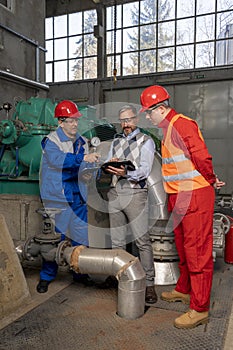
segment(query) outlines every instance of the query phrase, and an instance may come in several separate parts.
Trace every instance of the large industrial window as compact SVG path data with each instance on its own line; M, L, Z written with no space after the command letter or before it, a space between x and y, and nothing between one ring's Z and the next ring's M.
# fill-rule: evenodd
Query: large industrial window
M106 62L106 70L108 78L115 73L117 76L136 75L153 73L225 66L233 64L233 0L138 0L128 2L126 1L117 6L115 1L110 1L111 5L106 7L106 58L98 56ZM94 27L97 23L97 15L95 10L90 10L46 19L46 82L53 82L90 79L97 79L97 40L94 35Z
M93 79L97 77L97 41L94 35L94 27L97 23L96 10L90 10L71 14L47 18L46 21L46 74L46 81L51 82L70 81L74 80Z
M113 70L117 68L117 75L121 76L188 69L214 67L233 64L233 0L140 0L133 2L107 7L107 72L108 76L113 75Z

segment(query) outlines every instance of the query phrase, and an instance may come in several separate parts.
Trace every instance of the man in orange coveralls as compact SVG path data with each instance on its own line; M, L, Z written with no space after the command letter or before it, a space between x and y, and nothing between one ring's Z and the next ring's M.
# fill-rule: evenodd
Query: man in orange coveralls
M208 322L213 272L213 259L212 255L213 245L213 218L215 195L215 188L221 188L225 183L217 179L213 171L212 158L208 151L198 126L195 121L177 112L169 106L169 94L163 87L157 85L146 88L141 95L142 112L146 112L146 118L163 130L162 153L162 171L165 190L168 194L168 210L172 212L176 247L180 259L179 264L180 275L175 288L171 291L162 293L161 298L167 302L180 301L190 305L189 311L174 320L174 326L178 328L192 328Z

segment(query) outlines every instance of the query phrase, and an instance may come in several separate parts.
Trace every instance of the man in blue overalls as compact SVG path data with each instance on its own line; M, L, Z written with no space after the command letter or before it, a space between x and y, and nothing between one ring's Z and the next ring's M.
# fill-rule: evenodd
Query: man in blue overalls
M80 168L84 162L88 162L93 163L98 161L99 156L97 153L85 154L85 140L77 133L78 119L82 115L74 102L68 100L64 100L56 105L54 118L58 118L58 128L42 140L42 159L40 173L40 192L42 201L45 208L57 208L59 212L55 217L55 231L61 234L61 240L63 240L68 236L73 246L78 245L83 245L88 246L87 208L85 193L82 189L78 180ZM40 280L37 286L37 292L42 293L47 292L49 283L56 278L58 266L55 261L47 261L43 259L40 275Z

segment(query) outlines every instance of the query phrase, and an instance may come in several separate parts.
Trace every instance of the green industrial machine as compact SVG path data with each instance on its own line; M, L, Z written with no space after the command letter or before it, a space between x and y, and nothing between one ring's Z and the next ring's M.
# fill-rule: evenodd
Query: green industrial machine
M12 117L0 121L0 187L1 193L16 194L39 194L38 178L41 155L41 142L45 135L57 127L57 121L53 117L55 105L51 100L31 97L28 101L21 101L17 103L15 111Z
M56 104L49 99L37 98L32 97L26 101L21 101L17 103L15 111L11 119L8 114L2 118L1 113L0 128L0 193L9 194L20 194L39 195L39 185L38 185L41 154L41 141L46 135L57 128L57 119L54 118L54 111ZM97 120L95 108L90 106L81 106L79 109L83 115L79 121L79 133L84 136L90 139L94 136L98 136L101 141L112 138L115 133L115 128L104 120Z

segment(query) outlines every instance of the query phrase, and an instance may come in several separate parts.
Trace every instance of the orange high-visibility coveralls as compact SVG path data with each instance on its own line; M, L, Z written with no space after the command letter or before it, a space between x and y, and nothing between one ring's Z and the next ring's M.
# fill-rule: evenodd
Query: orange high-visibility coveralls
M172 212L176 247L180 259L179 263L180 275L175 288L178 291L185 294L190 294L190 308L200 312L208 311L209 307L213 273L213 258L212 254L213 246L213 216L215 195L213 185L216 178L213 171L212 160L196 122L188 118L177 114L173 108L165 119L159 125L163 130L164 137L162 145L162 153L163 161L162 168L165 189L168 194L168 210Z

